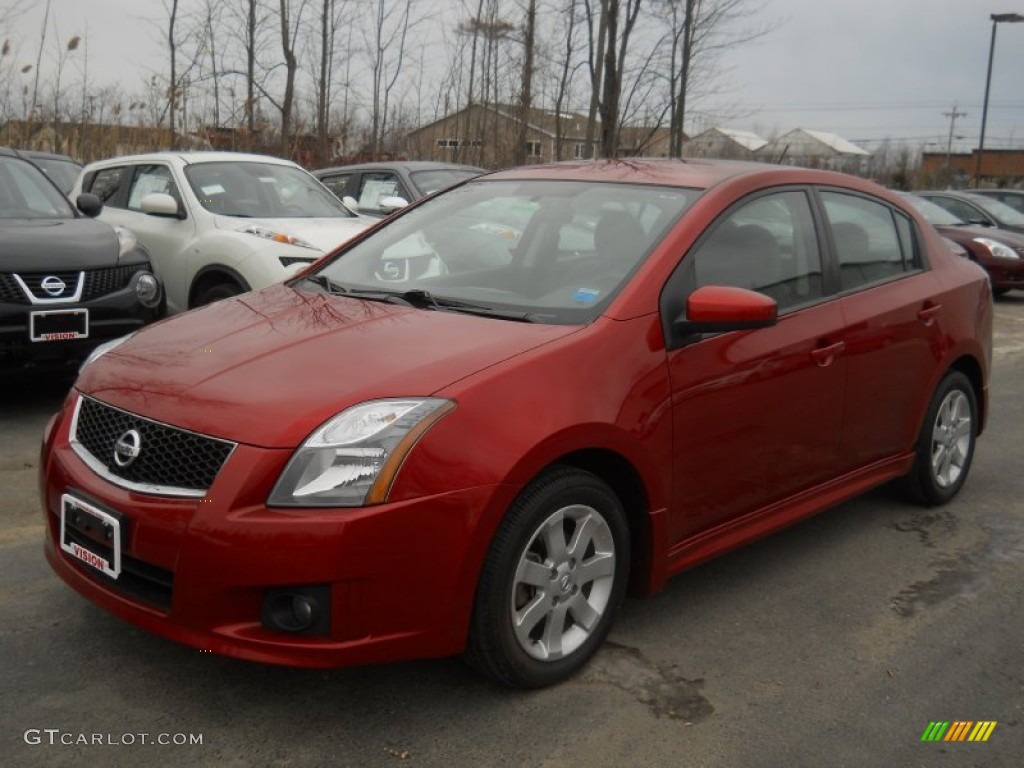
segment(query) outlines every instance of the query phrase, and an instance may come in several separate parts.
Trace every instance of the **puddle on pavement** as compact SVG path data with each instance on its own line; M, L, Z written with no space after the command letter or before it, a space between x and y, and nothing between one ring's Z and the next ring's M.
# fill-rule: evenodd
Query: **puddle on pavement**
M703 679L687 680L670 664L656 664L645 657L638 649L607 641L600 651L591 661L579 678L580 682L612 685L632 695L640 702L648 706L656 716L680 720L690 724L706 719L714 712L714 708L702 694Z
M991 583L987 573L995 567L1024 562L1024 521L1004 517L978 520L978 525L988 538L978 551L940 558L933 563L937 570L932 578L914 583L895 596L891 602L892 609L901 616L910 617L952 598L974 598L987 588ZM948 513L916 515L909 523L892 524L893 529L917 533L924 546L935 547L931 529L937 524L948 534L956 530L956 519Z
M916 534L921 543L928 547L935 547L937 539L946 538L957 531L957 520L949 511L929 511L916 514L907 522L899 522L890 524L890 528L903 532L912 532Z

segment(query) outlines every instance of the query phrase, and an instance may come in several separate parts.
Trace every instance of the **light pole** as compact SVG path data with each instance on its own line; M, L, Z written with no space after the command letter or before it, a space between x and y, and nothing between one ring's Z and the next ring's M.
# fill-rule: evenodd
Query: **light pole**
M1001 22L1007 23L1024 22L1024 15L1013 13L1004 13L1002 14L991 14L992 28L983 107L981 128L974 180L974 186L978 187L980 183L986 126L988 105L997 25Z

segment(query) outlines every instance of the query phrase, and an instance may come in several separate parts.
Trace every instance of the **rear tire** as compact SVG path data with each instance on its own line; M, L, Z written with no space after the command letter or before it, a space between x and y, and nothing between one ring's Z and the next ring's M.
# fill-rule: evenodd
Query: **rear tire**
M977 433L977 397L970 380L960 371L950 371L941 381L932 397L915 448L916 456L913 468L902 480L902 488L912 501L927 506L941 505L951 500L960 490L966 480L973 457Z
M617 496L600 478L588 472L563 466L545 474L530 484L513 504L498 530L485 559L477 589L466 655L467 661L479 671L511 687L536 688L563 681L579 670L599 648L609 631L626 590L630 558L630 538L624 510Z

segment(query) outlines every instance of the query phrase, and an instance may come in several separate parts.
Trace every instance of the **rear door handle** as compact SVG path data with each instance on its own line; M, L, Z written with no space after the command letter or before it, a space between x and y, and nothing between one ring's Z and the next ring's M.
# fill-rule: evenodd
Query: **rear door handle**
M942 306L941 304L936 304L929 301L925 305L917 314L918 318L924 325L929 326L933 323L936 316L941 310Z
M840 341L829 345L816 348L811 351L811 357L819 367L824 367L830 365L834 358L844 350L846 345L844 341Z

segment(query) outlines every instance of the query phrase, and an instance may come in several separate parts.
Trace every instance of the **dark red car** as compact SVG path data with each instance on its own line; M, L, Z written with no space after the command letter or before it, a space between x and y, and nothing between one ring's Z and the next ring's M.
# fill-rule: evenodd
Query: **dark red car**
M992 312L987 277L973 262L952 255L933 228L902 199L870 183L834 173L748 164L634 160L531 167L486 175L414 204L290 282L213 304L141 331L89 363L46 432L41 467L47 557L58 574L87 598L147 630L203 649L247 659L305 666L335 666L464 653L477 668L510 685L537 686L559 681L579 669L603 642L623 595L655 592L669 576L894 479L925 505L947 502L962 488L987 414Z
M970 224L930 200L915 195L905 194L905 198L943 235L964 249L968 258L974 260L989 273L994 295L1000 296L1014 289L1024 289L1024 235L1007 230Z

